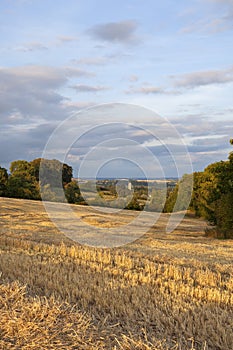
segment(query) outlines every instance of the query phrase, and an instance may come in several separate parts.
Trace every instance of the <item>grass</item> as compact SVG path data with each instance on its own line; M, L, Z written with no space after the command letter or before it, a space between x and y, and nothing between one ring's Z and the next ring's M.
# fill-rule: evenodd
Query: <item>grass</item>
M1 323L0 328L0 346L4 349L130 349L151 350L160 349L233 350L233 293L232 264L233 242L208 238L204 234L206 224L201 220L191 217L186 217L176 231L170 234L163 233L168 215L163 215L153 228L145 235L135 242L123 247L111 249L92 248L79 245L61 234L49 220L40 202L6 199L0 199L1 208L0 255L1 284L0 291ZM103 225L103 217L89 208L79 206L74 208L80 217L94 221L96 225ZM105 220L113 224L121 218L113 213L106 216ZM121 219L126 221L135 214L131 212Z

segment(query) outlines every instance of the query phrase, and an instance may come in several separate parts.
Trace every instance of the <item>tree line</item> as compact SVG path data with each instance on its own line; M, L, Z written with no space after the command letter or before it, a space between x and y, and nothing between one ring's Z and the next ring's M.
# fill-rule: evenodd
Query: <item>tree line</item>
M190 210L194 211L195 215L206 219L209 223L213 225L213 231L216 237L223 238L233 238L233 152L231 152L227 161L222 161L211 164L202 171L184 175L173 190L168 191L164 207L162 199L162 190L154 190L148 209L154 211L173 212L174 206L176 210L187 210L187 198L191 196ZM23 160L18 160L11 163L9 175L5 168L0 167L0 196L38 200L42 200L55 201L63 201L65 193L65 198L68 203L79 204L86 204L81 194L78 184L73 178L73 172L72 167L57 160L50 160L39 158L30 162ZM126 207L127 209L140 210L145 209L140 204L139 197L139 193L135 192L131 201ZM180 187L182 187L182 197L177 206L177 197ZM193 190L190 194L189 178L193 180ZM61 197L61 188L63 193Z
M64 190L66 200L70 203L83 202L78 185L73 179L73 171L71 166L54 159L52 160L38 158L29 162L24 160L13 161L10 166L10 175L5 168L0 167L0 196L15 198L38 200L44 199L50 201L59 201L62 199L59 195L61 189Z
M227 161L221 161L211 164L204 169L204 171L198 172L194 172L194 174L184 176L178 183L175 189L169 196L165 205L167 212L172 211L176 200L179 187L186 176L192 176L193 180L193 189L191 202L189 208L194 212L196 216L205 218L214 228L208 230L211 235L220 238L233 238L233 152L231 152ZM233 139L229 141L233 146ZM186 208L182 208L182 202L180 210L184 209Z

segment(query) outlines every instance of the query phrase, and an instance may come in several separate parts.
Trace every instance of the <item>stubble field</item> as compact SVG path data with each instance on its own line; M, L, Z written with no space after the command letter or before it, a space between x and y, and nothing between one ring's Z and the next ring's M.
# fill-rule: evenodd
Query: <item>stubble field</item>
M79 244L62 234L49 219L41 202L0 198L0 284L0 310L1 314L0 335L0 349L98 349L151 350L180 349L185 350L194 349L233 350L233 264L233 242L204 237L205 222L190 215L186 217L175 231L169 234L164 232L169 214L163 214L153 227L145 234L134 242L117 248L93 248ZM82 231L82 223L107 228L127 223L138 214L134 212L114 213L103 215L89 207L73 206L74 211L79 219ZM69 227L69 221L62 213L62 207L52 204L58 212L58 216Z

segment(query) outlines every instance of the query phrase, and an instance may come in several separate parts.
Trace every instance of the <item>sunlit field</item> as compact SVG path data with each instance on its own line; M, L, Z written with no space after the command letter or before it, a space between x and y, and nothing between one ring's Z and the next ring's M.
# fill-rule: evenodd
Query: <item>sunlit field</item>
M0 198L1 211L0 244L0 306L1 310L0 349L117 349L128 350L177 349L188 350L194 349L233 350L233 240L218 240L204 236L207 223L188 214L173 233L164 233L169 214L162 214L157 223L144 235L130 244L115 248L93 248L81 245L62 234L49 219L41 202L15 199ZM90 225L108 227L125 224L139 213L126 210L123 214L113 213L103 215L86 206L72 206L77 216Z

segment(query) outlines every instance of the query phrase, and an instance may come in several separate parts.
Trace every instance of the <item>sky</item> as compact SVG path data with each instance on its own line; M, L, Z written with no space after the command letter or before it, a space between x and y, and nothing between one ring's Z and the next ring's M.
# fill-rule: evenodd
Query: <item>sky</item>
M0 166L9 168L11 161L19 159L31 160L45 155L65 161L73 166L75 177L83 161L88 169L85 175L101 172L107 176L132 177L148 172L168 176L181 175L191 169L186 166L190 158L193 171L202 171L209 163L227 159L230 149L229 139L233 137L233 59L233 0L195 0L185 1L123 0L116 1L96 0L0 0ZM60 138L53 149L48 151L46 146L58 131ZM134 112L136 117L129 116L132 111L130 106L136 106ZM68 118L76 114L75 124ZM109 154L109 160L104 156L101 164L100 160L103 154ZM143 153L142 148L147 148L147 154ZM115 149L111 157L109 149ZM64 139L73 141L63 144ZM59 132L63 124L63 134ZM187 148L184 152L183 142ZM99 150L93 153L93 148Z

